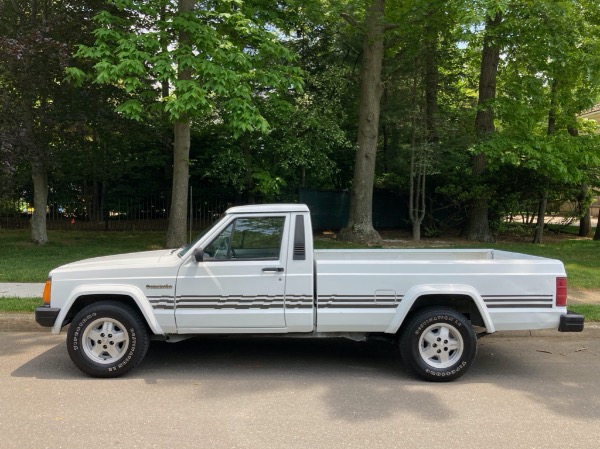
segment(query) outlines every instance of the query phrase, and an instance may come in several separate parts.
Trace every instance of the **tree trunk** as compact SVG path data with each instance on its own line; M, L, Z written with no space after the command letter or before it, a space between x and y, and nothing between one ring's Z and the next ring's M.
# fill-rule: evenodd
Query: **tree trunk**
M540 200L537 218L537 222L533 242L535 244L541 244L543 237L545 225L545 217L548 199L548 192L544 191ZM554 134L556 130L556 122L555 99L558 83L555 79L551 86L551 101L548 115L547 130L547 135L550 136Z
M372 202L380 111L380 103L382 92L381 75L384 49L383 42L385 30L384 11L385 0L371 0L368 7L365 21L366 31L363 46L363 58L360 75L360 95L357 148L350 202L349 220L345 228L340 231L339 239L365 244L378 244L382 241L379 233L373 228L372 217Z
M34 192L34 209L31 221L31 239L37 244L46 244L48 241L46 226L47 222L48 185L48 179L45 169L36 164L32 164L32 177Z
M48 243L47 227L48 180L46 168L44 161L43 155L36 144L35 127L33 105L33 99L26 95L22 102L25 129L29 143L31 152L36 160L31 161L34 202L34 209L31 221L31 238L33 242L40 245Z
M429 19L426 24L424 29L423 60L425 96L425 115L426 141L430 143L437 143L439 139L437 128L438 96L439 71L438 58L438 32L436 28L436 14L438 11L434 9L428 12Z
M414 221L412 224L412 229L413 241L418 242L421 240L421 222L419 221Z
M596 227L594 235L593 240L598 241L600 240L600 213L599 215L598 222Z
M413 81L412 94L412 126L411 147L409 199L409 219L411 220L413 229L413 241L420 241L421 237L421 225L425 215L425 180L426 174L424 148L417 149L417 118L419 111L417 99L417 95L418 75L415 73Z
M584 214L580 219L579 231L578 235L582 237L589 237L592 233L591 210L588 206Z
M582 237L588 237L592 234L591 213L591 209L589 200L590 192L590 186L583 184L581 190L579 197L580 218L580 222L578 235Z
M488 18L486 22L486 33L484 41L479 82L479 90L478 109L475 124L477 136L481 141L489 138L495 131L493 106L489 103L496 97L496 82L500 52L500 48L495 39L495 31L502 22L502 15L499 11L493 18ZM477 154L473 160L472 172L480 188L477 191L476 196L472 201L468 211L467 224L465 231L465 236L467 240L490 242L494 240L489 227L488 207L488 197L483 193L486 189L482 179L486 169L486 159L484 154Z
M534 244L541 244L543 236L545 224L545 218L546 210L547 206L548 196L547 192L544 192L541 199L540 199L537 218L537 222L536 229L533 241Z
M104 140L103 145L103 167L102 176L101 197L101 201L100 206L102 215L102 219L104 226L104 230L107 231L109 230L109 216L107 195L108 193L108 180L107 167L109 163L108 145Z
M184 121L176 121L174 125L174 151L173 178L171 202L167 235L167 248L175 248L184 245L187 240L186 236L187 232L187 218L189 171L190 131L190 120Z
M179 247L187 242L187 217L189 173L190 133L191 123L189 117L182 117L174 122L174 148L172 193L167 234L167 247L172 248ZM179 0L178 9L179 15L192 12L195 4L195 0ZM192 80L191 70L178 68L178 80ZM190 45L190 37L184 30L179 33L179 44L183 46Z
M581 209L580 212L584 212L580 218L580 223L578 235L582 237L589 237L592 233L592 224L591 219L592 219L590 203L588 202L590 193L590 187L585 184L582 187L579 200ZM569 134L573 137L577 137L580 135L577 127L570 124L567 128ZM577 119L573 118L573 122L575 123Z

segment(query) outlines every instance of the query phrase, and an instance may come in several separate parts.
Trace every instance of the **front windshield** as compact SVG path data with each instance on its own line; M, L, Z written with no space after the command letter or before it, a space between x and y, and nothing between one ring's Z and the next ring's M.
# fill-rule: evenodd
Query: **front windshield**
M189 250L195 246L197 242L203 238L209 231L215 227L220 226L218 225L228 217L225 213L218 221L209 226L196 237L193 241L186 245L185 245L179 249L178 257L182 258Z

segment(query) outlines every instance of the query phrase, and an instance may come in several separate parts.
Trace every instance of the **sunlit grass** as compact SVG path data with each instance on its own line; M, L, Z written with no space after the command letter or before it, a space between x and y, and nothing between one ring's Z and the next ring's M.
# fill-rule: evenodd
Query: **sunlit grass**
M50 242L45 245L37 245L31 242L29 232L25 230L0 230L0 282L44 282L50 270L60 265L87 258L123 253L158 249L162 248L165 238L164 233L154 232L133 233L127 232L114 232L52 231L48 232Z
M114 254L158 249L162 248L165 237L164 233L156 232L97 232L75 231L49 231L50 244L40 246L36 245L30 241L29 232L25 230L1 230L0 235L0 282L44 282L50 270L63 264L87 258ZM451 247L488 247L559 259L564 262L569 278L569 287L579 289L600 289L600 242L587 239L566 238L539 245L529 243L498 243L491 245L474 245L468 242L452 240ZM315 248L322 249L361 248L360 245L345 243L330 238L316 237Z
M569 310L582 315L585 316L586 321L595 322L600 322L600 305L594 304L579 304L575 305L569 305Z
M22 298L4 297L0 297L0 312L21 313L34 312L36 308L43 304L41 298Z

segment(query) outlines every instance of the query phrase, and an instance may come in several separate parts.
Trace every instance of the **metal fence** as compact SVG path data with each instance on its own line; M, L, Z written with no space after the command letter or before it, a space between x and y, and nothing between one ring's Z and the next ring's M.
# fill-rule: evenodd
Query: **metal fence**
M158 196L149 198L135 199L121 199L115 201L101 213L91 213L91 207L85 201L58 201L49 197L47 211L47 230L128 231L166 231L168 224L168 202L166 198ZM189 214L186 218L190 232L197 232L204 229L220 216L232 203L222 199L192 198ZM0 229L17 229L29 227L33 210L31 203L16 195L4 196L0 200Z
M64 201L49 196L47 211L47 230L130 231L166 231L168 226L169 201L165 194L143 198L121 198L112 200L109 205L102 207L85 200ZM347 224L350 195L345 191L321 191L302 189L293 195L301 203L306 203L310 208L314 230L339 229ZM190 205L189 214L186 218L187 226L191 233L197 233L207 227L224 213L227 208L240 202L223 194L219 196L219 192L190 192ZM395 228L404 227L408 224L406 199L395 193L386 191L375 191L373 198L373 223L376 228ZM0 194L0 229L16 229L29 227L33 210L31 202L16 194L5 195Z

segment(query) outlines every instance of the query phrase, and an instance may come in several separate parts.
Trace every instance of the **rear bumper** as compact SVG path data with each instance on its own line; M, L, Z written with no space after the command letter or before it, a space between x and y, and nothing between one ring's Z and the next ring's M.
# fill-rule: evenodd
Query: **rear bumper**
M60 312L60 308L53 308L46 306L42 306L35 309L35 321L40 325L46 327L52 327L54 324Z
M575 313L567 312L567 314L561 315L558 330L560 332L582 332L584 328L584 316Z

